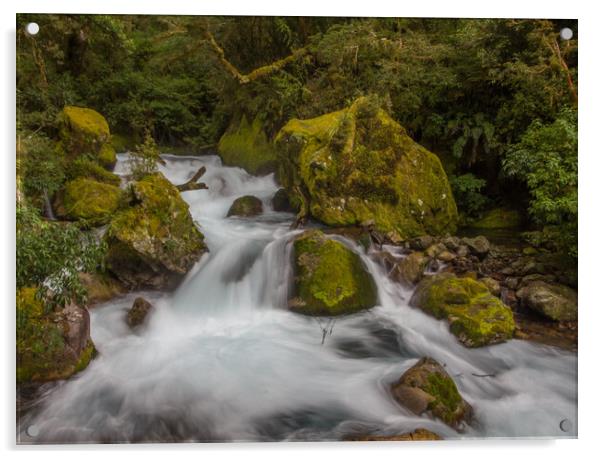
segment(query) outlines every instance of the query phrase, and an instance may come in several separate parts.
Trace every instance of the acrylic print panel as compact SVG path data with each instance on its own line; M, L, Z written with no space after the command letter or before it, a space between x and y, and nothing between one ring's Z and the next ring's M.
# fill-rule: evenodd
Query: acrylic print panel
M577 437L577 20L53 15L17 15L17 442L24 444L154 442L445 440L472 438Z

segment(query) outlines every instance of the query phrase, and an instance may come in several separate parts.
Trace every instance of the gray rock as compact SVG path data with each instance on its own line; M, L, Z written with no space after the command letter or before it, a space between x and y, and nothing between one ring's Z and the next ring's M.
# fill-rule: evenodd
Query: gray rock
M517 296L521 299L521 304L533 310L538 312L551 319L557 321L573 321L577 320L578 310L577 292L569 287L559 284L552 284L541 281L535 281L523 287L517 292Z

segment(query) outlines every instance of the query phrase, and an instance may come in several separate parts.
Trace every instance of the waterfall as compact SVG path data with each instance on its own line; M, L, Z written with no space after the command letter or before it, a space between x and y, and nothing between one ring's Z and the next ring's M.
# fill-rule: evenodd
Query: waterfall
M224 167L217 156L179 157L165 155L166 164L159 168L172 183L185 183L202 164L208 169L203 178L209 189L182 193L211 250L197 263L176 292L135 292L91 310L91 335L100 353L83 373L50 388L37 406L20 419L19 427L20 442L96 442L338 440L353 432L396 434L423 427L452 439L461 435L437 420L416 416L398 405L389 394L389 385L422 356L431 356L446 366L464 398L475 408L476 421L461 437L576 436L577 362L575 354L551 347L518 340L478 349L465 349L448 330L447 324L408 306L410 291L391 281L382 268L351 240L340 239L359 254L378 285L379 305L367 311L337 319L331 334L324 338L319 320L286 310L291 278L291 240L300 230L288 230L294 215L272 211L269 200L278 188L273 176L253 177L238 168ZM154 304L156 310L142 329L132 332L123 320L135 297L142 295ZM230 204L238 197L250 194L262 199L265 213L252 219L225 218ZM116 172L127 174L127 155L120 155ZM574 429L565 432L558 427L565 418L571 421ZM25 432L33 424L39 433L33 440ZM494 377L480 378L472 375L485 373Z

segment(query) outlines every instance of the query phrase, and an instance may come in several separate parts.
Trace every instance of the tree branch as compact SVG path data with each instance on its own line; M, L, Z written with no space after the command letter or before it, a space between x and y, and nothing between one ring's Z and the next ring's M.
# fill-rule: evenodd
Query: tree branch
M183 184L175 186L181 192L187 191L191 191L203 189L208 189L205 183L197 183L198 179L203 176L206 171L206 169L203 165L194 175L190 180Z

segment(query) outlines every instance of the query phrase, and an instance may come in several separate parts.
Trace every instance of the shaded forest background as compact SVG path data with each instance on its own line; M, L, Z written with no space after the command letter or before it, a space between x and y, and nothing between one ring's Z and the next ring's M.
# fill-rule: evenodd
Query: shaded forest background
M233 17L58 15L21 15L17 19L17 132L20 150L28 152L19 166L26 197L34 207L42 208L41 196L54 193L64 180L64 166L53 155L50 139L56 137L56 116L65 105L92 107L108 118L115 144L128 149L141 142L148 131L163 151L195 153L209 152L229 126L244 117L259 120L270 138L291 118L311 118L347 106L359 96L368 95L406 128L411 137L441 157L465 223L478 219L489 209L508 206L523 213L531 229L552 246L577 260L577 21L568 20L343 18L295 17ZM39 34L31 38L22 31L25 24L34 21L42 26ZM575 36L569 41L560 40L558 33L562 27L571 27ZM283 64L258 73L252 71L279 62Z

